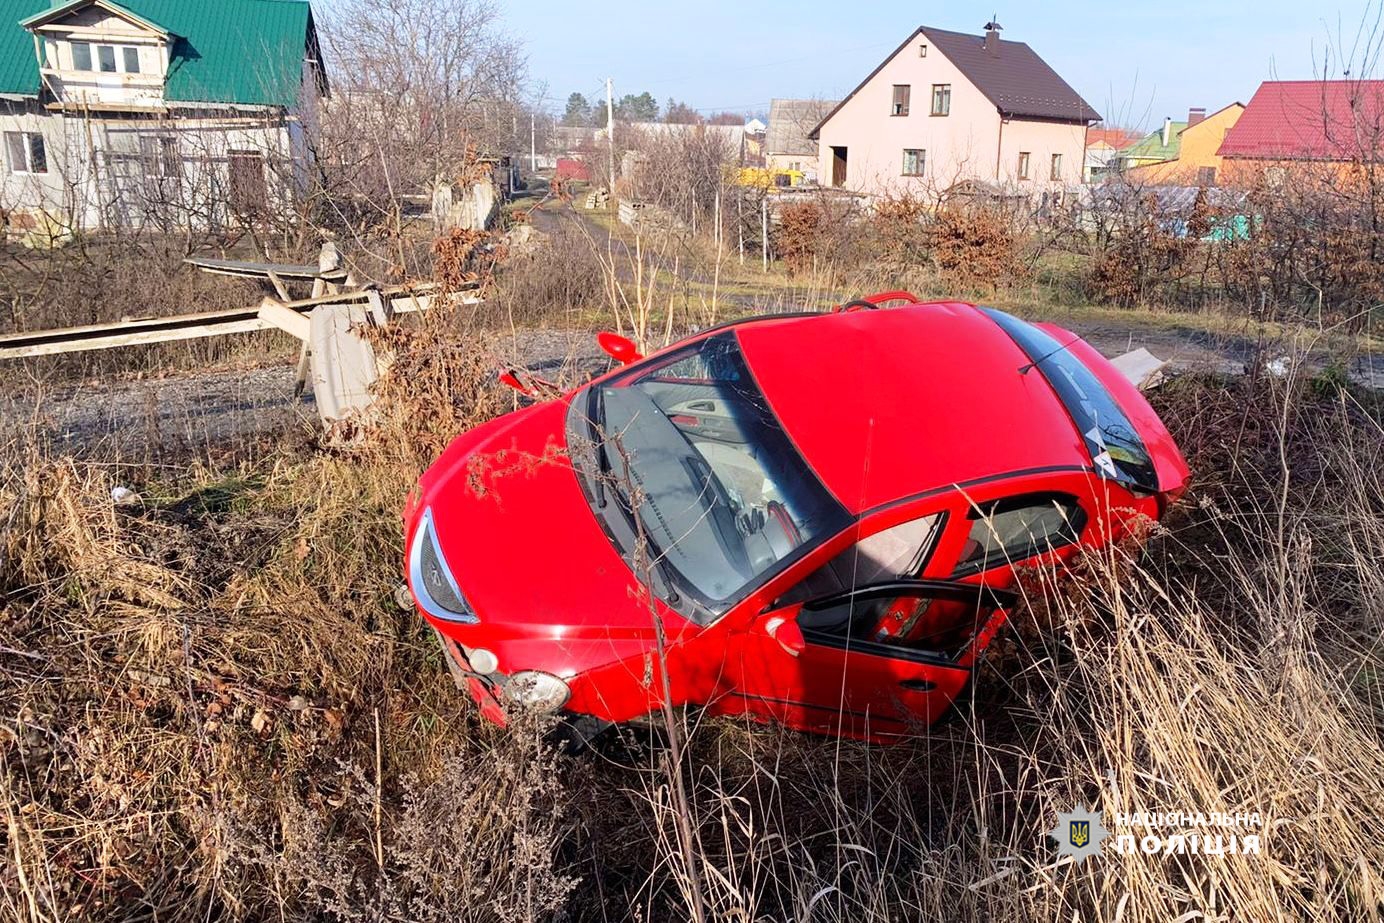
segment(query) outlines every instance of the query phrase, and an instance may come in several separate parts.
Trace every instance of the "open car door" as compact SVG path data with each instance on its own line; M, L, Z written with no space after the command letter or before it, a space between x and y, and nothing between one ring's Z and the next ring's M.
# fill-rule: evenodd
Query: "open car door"
M1012 593L964 583L932 580L891 580L828 595L769 611L757 619L743 638L734 685L719 710L747 712L801 729L833 733L879 742L919 734L951 706L972 676L973 669L1016 602Z

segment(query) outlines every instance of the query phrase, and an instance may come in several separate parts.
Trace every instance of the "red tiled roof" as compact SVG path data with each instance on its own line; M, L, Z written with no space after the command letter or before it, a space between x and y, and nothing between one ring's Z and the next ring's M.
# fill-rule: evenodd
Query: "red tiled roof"
M1117 150L1121 150L1131 146L1140 140L1140 136L1128 130L1119 128L1093 128L1088 129L1086 141L1088 147L1103 142Z
M1384 144L1384 80L1268 81L1261 84L1235 125L1228 131L1217 153L1223 157L1268 160L1308 159L1312 160L1349 161L1364 156L1378 156Z

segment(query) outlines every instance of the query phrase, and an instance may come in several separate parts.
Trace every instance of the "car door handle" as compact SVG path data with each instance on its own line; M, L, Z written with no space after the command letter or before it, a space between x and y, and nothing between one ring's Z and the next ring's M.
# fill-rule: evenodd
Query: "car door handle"
M910 691L923 692L927 692L936 689L936 683L923 679L910 679L899 682L901 687Z

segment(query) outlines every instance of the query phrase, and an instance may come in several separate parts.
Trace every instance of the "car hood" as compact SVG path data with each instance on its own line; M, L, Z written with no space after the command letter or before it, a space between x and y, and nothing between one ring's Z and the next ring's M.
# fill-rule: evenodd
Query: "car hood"
M567 675L646 651L654 642L654 622L646 594L594 515L567 452L565 400L554 400L511 413L458 437L420 481L420 499L411 517L430 507L441 551L480 624L472 626L438 624L465 646L509 647L522 663L510 664L501 650L501 668L540 669ZM671 640L691 625L658 602L659 611Z

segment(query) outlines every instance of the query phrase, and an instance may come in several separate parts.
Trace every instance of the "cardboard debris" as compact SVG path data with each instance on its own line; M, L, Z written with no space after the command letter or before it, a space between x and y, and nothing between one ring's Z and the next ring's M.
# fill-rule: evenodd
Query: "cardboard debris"
M1164 379L1163 370L1167 363L1159 359L1146 349L1141 347L1110 360L1116 368L1129 381L1141 390L1148 390L1157 387Z

